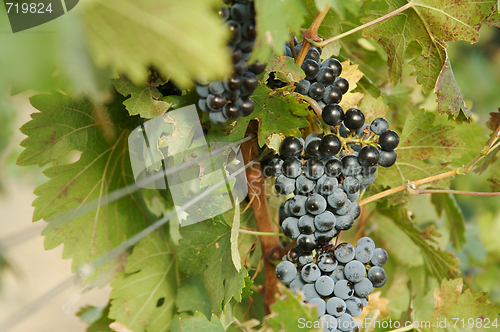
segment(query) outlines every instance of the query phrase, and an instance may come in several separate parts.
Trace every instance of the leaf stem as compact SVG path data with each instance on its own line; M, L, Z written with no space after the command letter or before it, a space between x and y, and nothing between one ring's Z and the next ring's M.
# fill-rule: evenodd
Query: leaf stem
M431 189L427 190L420 190L409 188L408 187L408 192L415 195L422 194L430 194L434 193L439 194L443 193L456 194L465 195L476 196L480 196L493 197L500 196L500 192L476 192L470 191L448 190L435 190Z
M413 0L403 6L385 15L367 23L336 36L320 42L316 41L313 39L307 40L312 44L318 47L323 47L333 42L343 38L359 31L376 24L381 22L387 19L397 15L402 12L414 6Z
M281 233L265 232L252 231L243 229L240 229L239 232L241 233L254 235L261 236L275 236L286 237L285 235Z
M310 48L310 41L317 41L321 40L317 33L319 28L330 8L330 5L325 5L324 9L316 15L316 16L310 27L307 30L303 31L304 35L304 39L299 53L296 58L295 63L300 66L301 66L304 60L306 55Z

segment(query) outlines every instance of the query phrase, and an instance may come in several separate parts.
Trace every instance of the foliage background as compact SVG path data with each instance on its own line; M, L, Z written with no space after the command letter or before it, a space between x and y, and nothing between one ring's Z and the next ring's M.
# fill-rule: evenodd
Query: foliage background
M19 124L26 121L27 99L36 94L58 91L64 94L86 96L98 102L106 102L112 94L111 78L123 73L133 82L141 86L150 64L157 67L184 87L188 87L195 73L211 78L223 74L228 70L228 54L224 46L226 35L211 8L217 7L218 1L193 0L190 6L177 1L119 1L90 0L83 2L68 14L37 28L15 34L11 34L4 7L0 6L0 182L5 201L12 187L21 183L34 188L48 181L37 166L19 167L15 161L23 150L15 139ZM450 124L466 139L467 147L478 153L491 132L485 127L490 114L500 108L500 35L498 27L481 27L479 42L472 45L463 41L449 43L448 53L458 85L478 127L448 121L447 116L438 114L435 94L424 90L411 75L413 68L408 62L422 51L416 43L409 44L402 70L402 82L394 86L387 78L387 54L380 45L358 32L330 46L327 51L334 54L340 50L340 59L351 59L365 76L358 90L366 94L361 104L366 109L389 108L389 120L401 134L409 111L422 108L437 118L435 124ZM447 220L447 214L436 211L435 204L441 198L422 195L409 197L407 206L419 236L440 233L442 237L433 237L437 246L456 254L461 263L459 268L466 287L474 291L488 292L488 300L500 305L500 284L497 277L500 272L500 248L495 236L500 230L500 206L498 198L455 196L463 215L466 232L457 231L457 220ZM441 284L436 278L427 280L421 249L409 237L399 215L392 210L385 210L386 202L380 202L375 213L359 230L345 233L345 239L352 240L361 233L373 236L392 256L387 268L390 281L382 291L382 297L389 301L374 301L386 318L399 319L407 313L411 298L418 319L428 318L433 312L433 290ZM277 49L288 39L287 26L293 31L308 27L316 11L313 1L291 1L281 4L277 1L259 1L257 7L263 13L272 13L285 8L288 14L280 17L262 15L262 26L276 29L275 44ZM328 37L357 26L373 14L370 10L388 11L386 1L350 1L346 6L330 0L334 8L320 33ZM473 172L451 180L450 188L460 190L490 191L489 173L478 174ZM178 312L200 307L209 320L211 311L218 308L207 308L208 301L197 307L192 304L176 303ZM257 304L260 299L254 290L254 303L250 317L262 318L262 308ZM72 153L55 162L62 164L77 161L80 153ZM452 164L458 167L474 154L455 155ZM262 43L255 56L266 58L271 49ZM248 303L244 299L243 306L234 308L234 314L241 319ZM202 284L199 279L184 279L185 287ZM7 223L23 223L28 230L29 220L10 219ZM35 163L47 170L49 159ZM283 312L294 305L288 302L282 305ZM0 264L2 275L12 271ZM126 273L134 273L134 265L130 264ZM0 239L5 240L11 235L2 233ZM382 101L378 100L379 88L384 97ZM368 208L367 214L376 206L373 202ZM461 245L453 246L454 236ZM192 322L204 319L194 315ZM149 119L155 114L141 114ZM255 282L263 283L260 275ZM3 257L9 260L9 251Z

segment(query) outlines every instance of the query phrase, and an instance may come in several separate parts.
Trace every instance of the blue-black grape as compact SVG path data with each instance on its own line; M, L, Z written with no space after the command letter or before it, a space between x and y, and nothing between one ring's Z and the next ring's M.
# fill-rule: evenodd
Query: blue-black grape
M288 217L283 221L282 226L282 231L284 235L293 240L297 238L300 235L301 231L299 230L298 223L299 219L292 217Z
M317 100L321 100L323 97L325 93L325 87L322 83L318 82L315 82L311 84L309 91L309 96L314 99Z
M373 240L371 238L367 237L363 237L359 239L356 244L356 247L359 247L366 244L370 246L373 249L371 250L375 250L375 244Z
M327 203L324 197L318 194L313 194L307 198L305 205L307 212L313 215L318 215L322 213L326 210L327 206ZM318 229L321 231L326 231L329 229Z
M329 314L338 317L342 316L346 311L346 306L345 301L340 298L336 297L332 297L327 301L326 305L326 309Z
M320 295L316 292L315 285L311 283L303 286L302 291L304 293L305 301L308 302L315 298L320 298Z
M324 102L327 104L339 104L342 99L342 93L340 89L336 86L330 85L325 88L324 92L322 97Z
M329 67L336 76L338 76L341 74L342 70L342 66L339 60L338 60L334 58L329 58L324 61L321 66L324 67Z
M376 147L368 145L367 145L360 150L358 156L358 160L361 166L372 166L376 165L379 161L380 157L379 151Z
M320 153L324 156L333 156L337 154L341 149L341 144L340 140L337 136L332 134L328 134L323 137L321 141L320 148Z
M326 302L321 298L312 298L308 303L309 305L314 306L318 309L317 310L318 317L325 315L326 311Z
M288 157L284 162L282 166L282 170L283 174L289 178L296 178L300 175L302 174L302 164L298 158L294 157Z
M357 193L360 189L360 184L358 180L355 177L349 176L345 178L343 182L343 188L347 195L348 194L352 194L350 195Z
M378 164L383 167L390 167L395 164L395 163L397 159L397 154L395 150L388 151L380 150L379 152L380 156Z
M338 159L334 157L333 158L327 161L325 165L325 174L331 177L336 177L342 174L343 168L342 162Z
M295 181L297 194L302 195L306 195L310 193L314 190L316 186L316 182L315 181L308 178L307 178L305 174L301 174Z
M321 66L319 70L318 74L316 78L317 81L320 82L325 85L325 86L330 85L335 81L336 76L332 69L328 67Z
M338 323L338 322L337 318L327 314L325 314L319 318L319 324L321 328L323 328L323 332L333 332L337 331Z
M345 205L347 201L347 196L345 192L340 188L336 188L333 193L327 197L328 204L334 209L339 209Z
M304 165L304 173L306 177L312 180L316 180L323 176L324 172L324 165L322 161L318 159L312 158L307 161Z
M302 80L297 83L296 82L295 92L296 92L303 95L308 95L311 84L312 83L308 80L304 79L305 80Z
M348 280L354 283L360 282L366 275L366 269L364 264L359 261L355 260L351 261L345 265L344 270L344 274L347 280Z
M335 269L338 265L337 261L334 256L330 253L324 253L320 255L319 256L317 260L317 264L321 271L329 273L334 271Z
M325 244L331 241L331 239L337 236L339 232L336 228L332 228L331 230L325 232L321 232L317 230L314 232L314 236L315 236L318 243L319 244Z
M337 208L334 208L335 214L341 216L346 215L349 213L351 206L352 202L351 201L347 199L347 195L346 194L346 199L344 203L344 204Z
M344 266L342 265L338 265L330 275L334 281L335 282L337 282L341 280L345 280L345 276L343 272L344 270Z
M362 313L363 307L360 299L356 297L351 297L345 301L346 305L346 313L350 314L353 317L359 316Z
M325 276L320 276L315 282L315 286L317 293L323 296L329 296L333 293L334 287L334 282L332 278L330 276L324 275Z
M387 276L384 269L382 267L376 266L372 266L368 272L368 279L372 282L373 286L373 287L377 288L381 287L385 284L387 280Z
M306 199L307 201L307 196L299 195L295 195L294 197L289 200L289 209L294 216L300 217L306 214L307 212L305 207Z
M340 105L336 104L328 104L323 110L322 114L322 118L325 123L331 126L336 126L343 122L344 114L342 107Z
M320 148L321 140L319 137L315 137L307 144L305 150L306 154L313 158L317 158L320 157Z
M351 130L357 130L361 128L364 124L365 119L364 114L362 111L356 108L350 108L345 112L344 119L344 123L347 128Z
M378 266L381 267L387 262L388 258L388 254L384 249L380 248L376 248L373 252L373 256L371 260L372 265Z
M280 144L279 153L282 158L295 157L299 157L303 149L303 145L302 141L298 138L293 136L289 136L284 139Z
M282 174L277 177L275 184L275 188L279 194L284 195L288 195L294 192L295 188L295 180L287 177L286 176Z
M316 247L317 243L316 239L314 235L310 235L302 234L297 238L297 244L301 249L305 251L310 252Z
M351 244L347 243L341 243L335 248L334 255L338 262L343 263L347 263L355 258L355 250L353 246Z
M302 268L301 275L303 280L308 283L314 283L321 275L321 271L317 265L313 263L309 263Z
M279 280L284 283L288 283L292 281L297 275L297 270L294 264L288 261L281 261L277 266L275 271L278 279Z
M337 329L343 332L347 332L352 331L356 323L355 322L350 314L346 313L345 313L339 317L338 318L338 324Z
M381 134L389 129L389 124L386 119L382 118L377 118L373 120L370 126L370 130L376 134L377 135L381 135Z
M320 178L317 180L315 193L316 192L320 194L320 195L327 196L332 194L338 186L338 180L334 177L330 177L325 174Z
M313 262L314 260L314 256L313 258L312 254L303 253L300 257L299 255L298 261L299 265L303 266Z
M308 80L312 80L316 78L319 72L319 67L318 62L315 61L311 59L305 59L302 64L301 67L306 75L306 79Z
M289 286L290 286L290 288L294 294L298 294L298 292L302 290L303 287L306 283L303 281L301 276L299 275L301 274L297 274L297 275L291 282Z
M387 130L381 134L379 138L378 142L380 145L382 150L386 151L390 151L395 149L398 146L399 142L399 136L395 131L391 130Z
M371 261L371 260L373 256L374 249L373 251L372 246L366 243L361 245L357 245L355 251L355 259L365 264Z
M337 230L341 230L341 231L350 229L353 226L354 220L353 216L351 214L348 214L344 215L336 216L336 223L335 227Z
M367 297L372 293L373 289L373 285L371 281L367 278L363 278L362 280L354 285L355 294L360 297L366 298Z
M334 228L335 227L336 219L335 215L332 212L328 211L324 211L324 212L314 217L314 222L316 229L317 230L321 232L326 232Z
M307 214L299 218L298 225L298 227L301 233L306 234L313 234L316 230L314 223L314 217L308 214Z
M335 296L345 300L353 296L354 294L354 284L351 282L347 280L341 280L335 283L334 292Z

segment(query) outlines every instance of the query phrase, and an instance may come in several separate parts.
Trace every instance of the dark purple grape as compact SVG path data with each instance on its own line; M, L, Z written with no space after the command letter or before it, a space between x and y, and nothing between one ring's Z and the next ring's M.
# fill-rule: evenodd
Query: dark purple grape
M365 119L364 115L362 111L356 108L349 108L345 113L344 119L344 123L347 128L351 130L357 130L361 128L364 124Z
M296 178L300 175L302 174L302 165L299 159L295 157L290 157L286 159L285 160L282 166L282 168L283 174L289 178Z
M249 20L244 23L242 27L242 33L243 37L249 40L254 40L256 36L255 22L253 20Z
M241 32L241 25L237 22L233 20L230 20L226 23L229 29L230 33L230 40L234 41L238 41L241 40L242 33Z
M309 96L314 99L317 100L318 100L322 99L325 93L325 87L322 83L316 82L312 84L311 85L309 91Z
M322 67L327 67L331 68L335 76L339 76L341 74L342 70L342 66L339 60L338 60L334 58L328 58L330 59L326 59L322 64Z
M308 95L311 84L312 83L308 80L304 80L306 79L302 80L297 83L296 82L295 92L296 92L303 95Z
M395 131L391 130L387 130L380 135L378 142L380 145L382 150L389 151L393 150L398 146L399 142L399 136Z
M242 74L241 80L242 86L243 87L248 91L252 92L257 88L258 84L258 80L256 76L253 72L247 71Z
M370 126L370 130L374 132L377 135L381 135L381 134L389 129L389 125L386 119L382 118L377 118L373 120Z
M320 148L320 153L323 155L328 155L332 156L336 154L340 151L341 147L341 143L339 138L335 135L331 134L328 134L322 138Z
M319 138L317 138L308 143L305 149L305 153L311 157L314 158L319 158L320 156L320 150L321 139Z
M342 98L342 94L339 88L335 86L331 85L326 88L324 93L323 96L323 101L327 104L331 104L335 103L336 104L340 102Z
M257 75L261 74L265 69L267 65L267 64L257 61L252 64L248 66L248 70L252 72Z
M373 166L378 164L380 156L379 151L378 149L373 146L367 145L360 150L358 154L358 159L359 163L363 166Z
M346 79L342 77L338 77L335 82L334 84L339 88L343 95L344 94L349 90L349 83Z
M322 161L312 158L314 159L310 159L305 163L304 168L304 173L306 177L312 180L316 180L323 176L324 172L324 165Z
M222 107L226 104L227 100L226 99L223 95L217 95L209 94L206 100L207 107L208 107L210 111L220 111Z
M311 80L315 79L318 74L319 70L319 66L317 62L311 59L305 59L301 67L306 75L306 79Z
M302 152L303 148L303 144L301 140L296 137L290 136L288 137L287 137L282 141L279 149L279 153L282 158L295 157L299 157Z
M223 108L223 113L225 117L229 120L233 120L239 117L239 109L235 103L226 103Z
M395 150L389 151L379 150L380 158L378 164L383 167L389 167L395 164L395 163L397 159L397 154Z
M323 110L322 114L322 118L323 120L327 125L334 126L338 125L343 121L344 117L344 112L341 106L337 104L327 104Z
M325 174L331 177L336 177L342 174L343 168L342 162L336 158L335 158L328 161L325 166Z
M242 23L242 22L246 21L251 18L251 13L250 4L235 3L231 8L231 18L232 18L237 21Z
M317 81L322 83L326 86L332 84L335 80L336 76L333 71L330 67L326 67L322 66L321 67L316 78Z
M311 59L317 62L321 61L320 60L320 52L315 48L310 48L307 53L306 55L306 59Z
M224 88L228 91L235 91L239 89L241 85L241 81L239 76L234 73L225 78L223 82L224 84Z
M252 100L250 98L246 97L240 97L236 102L236 104L240 111L240 116L243 117L249 116L253 111L254 109L254 104Z

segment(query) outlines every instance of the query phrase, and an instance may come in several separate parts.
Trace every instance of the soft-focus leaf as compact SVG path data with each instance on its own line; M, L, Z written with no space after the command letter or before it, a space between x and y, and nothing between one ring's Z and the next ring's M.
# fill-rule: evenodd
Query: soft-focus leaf
M461 251L466 240L465 237L465 220L461 210L455 198L452 194L432 194L432 202L434 205L438 214L441 216L444 211L450 230L450 241L455 249L459 252Z
M247 269L242 269L239 273L235 268L232 260L230 239L231 235L231 228L225 221L221 215L214 218L181 228L181 232L182 238L179 242L176 255L179 260L179 268L189 276L203 275L203 281L208 295L211 301L213 311L218 313L233 297L238 303L241 299L242 290L245 286L245 278L247 274Z
M365 122L370 123L376 118L383 117L381 118L386 118L388 114L389 110L389 106L388 106L387 102L383 96L379 96L377 99L368 94L365 94L360 103L359 107L365 115Z
M278 54L284 54L285 43L289 41L289 31L299 33L304 23L304 17L306 13L306 9L300 0L255 0L256 22L257 36L255 42L255 47L250 61L258 60L266 62L271 52Z
M338 104L345 110L357 106L363 96L363 93L357 92L352 91L356 89L358 81L365 75L357 68L360 67L356 64L350 64L349 61L342 61L342 72L340 76L346 79L349 83L349 87L347 92L342 96L342 101Z
M109 318L108 319L109 309L110 308L109 304L105 307L100 307L88 306L81 308L76 315L81 318L79 319L82 321L89 324L89 326L86 331L89 332L109 332L113 331L108 327L114 321Z
M388 208L381 208L380 212L387 217L393 220L396 225L405 233L409 236L412 241L420 248L424 261L424 265L427 275L432 277L439 281L445 278L454 278L458 276L458 267L459 261L451 252L445 251L435 247L433 235L432 233L424 232L420 232L414 225L409 216L408 210L403 206Z
M434 311L430 319L432 321L447 319L453 323L455 318L464 319L465 322L469 322L470 317L476 322L476 320L482 320L481 324L485 329L483 330L496 329L497 327L491 325L496 319L497 325L500 310L500 306L489 302L487 293L483 292L472 292L470 289L463 291L463 279L457 279L453 280L443 280L440 289L436 289L434 295ZM466 327L473 325L474 330L482 330L478 323L469 325L466 323ZM484 324L489 320L489 328Z
M233 142L244 137L248 124L252 119L256 119L259 123L259 130L258 137L260 146L271 143L274 135L299 136L300 132L299 128L307 127L308 123L304 117L310 114L307 103L301 100L300 96L292 92L293 86L275 90L274 91L262 84L259 84L258 88L251 97L254 102L255 106L254 112L249 116L224 125L219 125L207 124L210 126L206 141Z
M173 0L132 1L104 0L94 0L83 4L84 8L83 14L88 32L88 37L96 62L102 66L109 65L120 73L124 73L136 84L142 83L151 65L183 87L187 87L195 77L211 79L221 77L229 72L229 50L226 46L227 32L217 14L216 8L221 4L216 0L188 0L180 2Z
M176 300L176 305L180 313L181 312L192 312L193 314L198 311L204 314L207 318L211 316L212 312L212 306L209 298L203 284L203 278L200 276L195 276L193 277L189 277L181 280Z
M50 223L44 231L46 249L52 249L64 243L63 259L73 258L72 266L75 271L81 264L88 263L107 252L144 228L151 222L151 217L139 193L133 194L108 204L102 204L96 209L89 211L84 209L84 203L95 200L104 200L107 193L134 183L127 147L127 131L121 131L117 126L106 123L99 124L96 120L93 103L85 99L76 99L57 93L49 95L37 95L31 98L32 105L41 111L32 115L32 119L21 128L22 132L29 136L21 144L25 149L18 159L19 165L44 165L48 163L59 163L72 150L82 151L80 159L74 163L56 166L46 169L45 174L50 180L36 189L35 193L38 197L33 204L35 208L33 221L44 219ZM70 221L66 220L62 223L52 218L62 213L73 209L76 217ZM107 127L115 137L108 140L101 129L101 125Z
M379 42L384 48L388 54L389 80L396 82L401 80L406 53L410 43L414 41L420 45L422 52L409 63L415 67L414 74L417 78L418 83L422 85L425 93L434 90L438 93L439 112L446 112L455 118L461 113L468 119L470 115L461 95L456 93L458 87L448 62L445 42L463 40L473 43L477 42L479 36L478 32L482 22L490 16L495 7L494 2L488 1L479 2L468 0L457 3L452 0L416 0L411 8L380 23L364 30L364 36L369 37ZM405 0L386 0L390 12L409 3ZM385 12L372 12L363 22L371 21L385 14Z
M143 118L150 119L165 113L172 105L162 100L162 95L154 85L145 85L141 87L135 85L125 79L116 79L112 81L117 91L125 97L131 96L123 103L132 117L134 115L139 115Z
M187 318L180 318L180 331L183 332L201 331L208 332L224 332L224 328L221 323L218 317L212 314L210 322L205 316L198 311L194 316Z
M112 290L110 296L111 300L110 317L122 323L134 332L140 332L144 331L153 332L166 331L175 314L175 299L178 287L178 275L177 266L173 251L170 246L168 234L160 229L141 240L134 248L132 255L128 257L125 271L119 274L117 279L111 284Z

